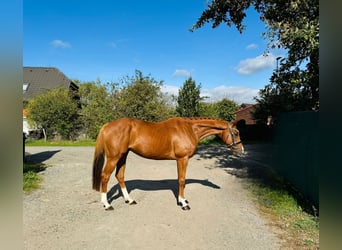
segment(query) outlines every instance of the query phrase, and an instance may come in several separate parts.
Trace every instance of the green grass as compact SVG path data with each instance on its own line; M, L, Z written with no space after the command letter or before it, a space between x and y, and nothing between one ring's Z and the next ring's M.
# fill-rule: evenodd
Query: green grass
M199 143L199 145L223 145L224 143L218 136L212 135L202 139ZM244 145L251 144L260 144L260 141L242 141L242 142Z
M45 141L42 139L40 140L27 140L25 143L26 146L93 146L95 145L95 141L93 140L79 140L75 141L63 140L51 140Z
M317 210L305 200L288 184L283 181L277 174L272 172L272 170L266 168L258 171L258 175L250 176L246 183L248 190L250 190L253 196L257 201L258 208L270 220L272 224L283 229L287 234L284 236L287 246L293 249L319 249L319 218L317 214Z
M209 136L203 139L199 142L199 145L218 145L223 144L222 140L218 137L214 135L210 135L212 136Z
M29 163L24 162L23 167L23 189L24 193L29 193L39 188L40 188L40 184L42 180L42 177L38 175L39 172L44 171L47 167L47 165L41 163L37 164Z

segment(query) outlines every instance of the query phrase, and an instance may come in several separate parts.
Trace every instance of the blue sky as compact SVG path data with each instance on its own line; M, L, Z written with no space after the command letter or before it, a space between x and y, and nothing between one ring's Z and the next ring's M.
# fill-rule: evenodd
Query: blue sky
M228 28L224 23L214 29L208 24L192 33L188 31L206 8L204 0L185 0L143 1L139 0L113 1L108 0L98 1L86 1L63 0L57 1L23 0L23 66L57 67L69 78L84 81L95 81L99 78L103 83L111 81L116 82L126 76L133 76L136 70L140 70L145 76L149 75L158 81L163 81L163 91L173 94L177 94L179 89L190 75L197 84L201 84L202 95L210 96L210 100L215 101L224 98L228 98L240 103L254 103L253 96L268 83L273 70L276 66L276 57L281 56L281 51L271 51L270 55L266 57L262 56L267 46L267 40L263 39L261 34L265 29L265 24L260 21L258 14L253 11L248 12L244 24L248 27L241 35L235 27Z

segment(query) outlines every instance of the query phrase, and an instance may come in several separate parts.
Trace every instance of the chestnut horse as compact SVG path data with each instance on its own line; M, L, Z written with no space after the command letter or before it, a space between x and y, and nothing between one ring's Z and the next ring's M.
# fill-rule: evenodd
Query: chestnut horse
M183 118L177 117L160 122L149 122L127 118L123 118L107 123L100 130L96 142L93 164L93 188L97 191L101 191L101 200L106 210L111 210L114 208L108 203L107 196L107 184L112 173L116 167L116 176L124 198L125 202L129 204L137 204L128 194L124 180L124 175L126 164L127 154L131 151L143 157L158 160L177 160L179 190L178 197L178 205L181 205L183 210L189 210L188 201L184 198L185 178L188 161L195 153L200 140L210 135L215 134L223 140L229 149L232 149L233 153L241 155L244 151L235 122L231 124L226 121L208 118Z

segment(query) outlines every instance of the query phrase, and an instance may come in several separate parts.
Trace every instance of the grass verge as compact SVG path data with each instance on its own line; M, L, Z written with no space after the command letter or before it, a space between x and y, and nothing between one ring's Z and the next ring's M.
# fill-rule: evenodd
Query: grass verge
M23 189L24 193L28 194L37 189L40 188L40 184L42 180L42 177L38 175L39 172L44 171L47 167L47 165L40 163L37 164L24 162L23 167Z
M46 141L42 139L43 140L27 140L25 143L26 146L95 146L95 141L93 140L79 140L75 141L63 140L50 140Z
M270 226L280 229L279 236L285 249L319 249L319 219L317 211L311 204L302 197L299 194L291 185L286 182L270 169L266 168L256 170L257 174L250 173L249 177L245 183L246 186L256 200L257 206L262 215L266 218Z

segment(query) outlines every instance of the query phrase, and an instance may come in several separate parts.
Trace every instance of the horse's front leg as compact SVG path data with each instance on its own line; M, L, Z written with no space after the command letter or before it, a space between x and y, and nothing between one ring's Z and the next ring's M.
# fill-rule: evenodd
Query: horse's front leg
M126 154L122 156L118 163L116 171L116 177L117 179L123 195L125 202L131 205L136 204L137 204L136 201L131 198L128 193L124 180L124 174L126 165L127 153Z
M181 205L183 210L190 210L190 206L188 205L188 201L186 200L184 196L185 182L186 171L188 163L188 157L183 157L185 158L178 159L177 162L178 180L179 188L178 201L178 205Z

